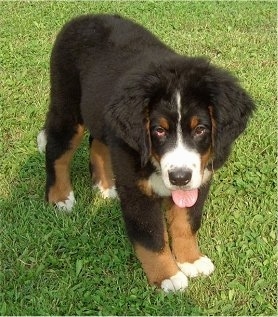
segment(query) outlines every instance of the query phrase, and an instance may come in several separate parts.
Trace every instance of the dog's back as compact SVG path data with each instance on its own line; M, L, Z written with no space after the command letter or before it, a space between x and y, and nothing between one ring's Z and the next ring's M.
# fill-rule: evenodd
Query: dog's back
M59 106L62 112L75 112L78 117L83 120L93 136L102 139L103 137L99 131L103 131L102 120L104 107L109 101L116 85L119 79L132 68L136 66L140 68L141 61L144 60L144 67L148 59L150 63L160 57L171 54L171 50L145 29L131 21L123 19L119 16L103 15L91 16L93 15L85 15L77 18L71 21L63 27L57 38L52 52L51 61L51 84L52 94L58 94L63 95L65 90L71 99L77 101L73 104L78 105L78 109L71 108L69 104L63 105L62 101ZM62 91L56 91L60 87Z

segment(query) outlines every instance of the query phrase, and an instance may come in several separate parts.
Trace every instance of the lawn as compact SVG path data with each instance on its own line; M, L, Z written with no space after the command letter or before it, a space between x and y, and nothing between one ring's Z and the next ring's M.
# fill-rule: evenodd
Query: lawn
M276 2L210 2L162 1L128 2L0 2L0 66L1 78L0 101L0 209L1 213L0 242L0 315L254 315L276 315L277 286L276 265L277 259L276 236L276 69ZM191 279L187 292L167 295L149 286L126 236L118 201L103 201L97 194L91 190L88 169L87 139L84 141L74 160L72 176L78 202L73 212L67 216L44 204L44 158L36 150L36 136L43 124L49 96L49 56L56 34L64 23L73 17L81 14L98 12L117 13L131 18L143 24L178 52L189 55L206 55L214 63L230 70L239 77L243 86L250 92L257 104L257 109L246 131L236 143L232 154L226 165L216 173L200 232L201 248L215 263L217 269L211 277Z

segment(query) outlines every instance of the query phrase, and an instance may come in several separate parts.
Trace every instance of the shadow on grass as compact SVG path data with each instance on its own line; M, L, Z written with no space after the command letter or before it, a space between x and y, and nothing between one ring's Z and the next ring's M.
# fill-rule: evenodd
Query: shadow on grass
M44 203L44 158L37 153L32 156L20 167L17 175L11 181L13 185L12 190L8 198L0 202L0 208L2 212L2 251L1 261L2 265L1 284L4 291L1 295L1 315L169 315L203 315L201 311L188 296L186 292L179 294L166 294L149 286L145 276L133 252L126 235L119 205L115 200L105 201L99 198L97 193L92 193L90 184L87 161L87 154L81 151L77 153L73 163L72 173L73 183L77 200L77 204L72 213L66 214L60 212Z

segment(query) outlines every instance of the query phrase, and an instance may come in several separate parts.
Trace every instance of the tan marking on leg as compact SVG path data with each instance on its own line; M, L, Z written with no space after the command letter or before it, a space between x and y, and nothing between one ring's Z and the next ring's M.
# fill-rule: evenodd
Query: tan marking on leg
M90 152L90 157L91 163L93 167L94 176L94 180L96 184L100 184L101 186L104 190L113 187L115 182L114 181L114 177L112 167L110 152L108 146L103 143L99 141L94 139L92 142Z
M174 259L167 241L164 248L160 252L156 252L149 250L142 246L138 244L134 246L136 254L141 264L150 284L156 285L160 287L162 281L176 275L179 269Z
M186 208L180 208L173 204L170 208L166 213L169 234L171 238L171 245L173 254L177 262L181 263L186 262L192 263L196 260L200 258L201 254L198 246L196 234L192 232L191 226L188 219L188 214L189 210Z
M65 201L68 197L72 189L70 178L70 172L69 174L71 160L75 151L79 145L82 139L84 131L84 127L80 125L76 128L76 132L72 139L70 143L70 149L63 154L54 162L55 176L55 183L50 189L48 195L48 200L50 203L54 203L62 201Z

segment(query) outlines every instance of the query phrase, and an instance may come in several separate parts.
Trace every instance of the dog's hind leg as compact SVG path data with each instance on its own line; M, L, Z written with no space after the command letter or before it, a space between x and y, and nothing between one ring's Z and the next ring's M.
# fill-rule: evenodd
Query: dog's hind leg
M51 71L51 94L49 111L47 115L45 126L45 130L39 134L38 140L46 139L42 144L43 146L46 142L46 151L45 155L46 159L46 200L60 208L67 211L71 210L75 202L70 179L70 164L75 151L81 142L84 130L83 121L80 110L81 90L78 74L73 67L63 65L63 60L58 51L54 50L52 58Z
M90 143L90 163L91 169L90 167L93 182L99 189L103 198L117 198L117 193L115 188L115 184L114 177L112 167L110 152L108 146L102 142L96 139L92 139Z
M71 211L75 201L70 179L70 164L75 151L79 145L82 139L84 128L82 125L77 125L71 129L70 133L63 134L63 138L62 139L52 134L51 130L47 132L46 159L46 171L47 175L46 188L46 197L47 201L56 205L57 207L66 211Z

